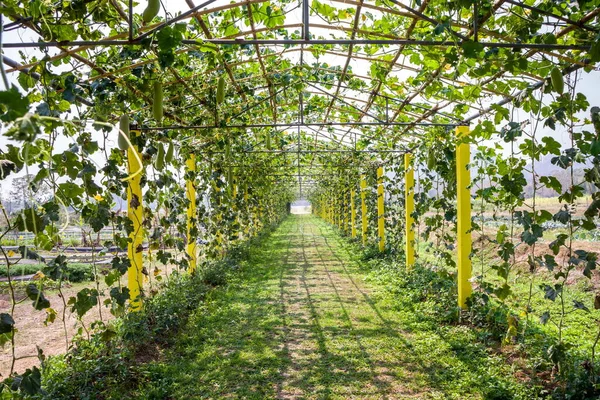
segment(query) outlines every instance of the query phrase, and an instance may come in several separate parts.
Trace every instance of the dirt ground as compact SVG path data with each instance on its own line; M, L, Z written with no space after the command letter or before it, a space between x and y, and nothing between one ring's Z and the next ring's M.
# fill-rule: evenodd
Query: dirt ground
M46 310L37 311L33 308L32 303L25 295L25 290L22 286L17 289L17 301L25 299L17 304L13 316L17 330L15 337L15 356L17 360L13 371L20 373L33 366L40 365L37 355L39 347L45 356L57 355L65 353L73 338L81 330L82 335L87 335L86 331L92 323L99 320L106 322L114 319L109 308L103 305L104 300L109 296L108 289L100 275L100 287L101 295L98 300L99 305L90 310L84 317L82 321L78 321L76 313L71 312L71 307L63 305L85 287L96 288L95 282L84 282L72 284L65 283L62 292L65 298L64 302L57 290L48 290L43 292L57 314L54 322L44 325L48 314ZM8 376L11 368L12 358L10 342L0 349L0 381ZM150 285L146 280L145 287L152 295L156 290L158 279L163 279L174 270L175 266L169 265L166 269L162 267L155 270L153 266L149 266L152 273L152 282ZM0 312L10 312L10 295L6 293L0 293ZM127 286L126 274L121 280L120 285ZM63 310L65 316L63 324ZM86 328L82 330L82 323Z
M46 356L61 354L65 352L72 339L82 325L77 319L77 315L71 312L70 307L66 306L65 320L63 325L63 318L64 303L57 290L45 293L46 298L50 301L51 306L58 314L54 322L45 325L47 310L37 311L33 308L30 300L26 299L17 305L13 317L18 331L15 337L15 355L17 359L15 363L15 371L20 373L35 365L40 365L37 356L39 347ZM10 372L12 356L10 344L8 342L0 352L0 379L7 377ZM62 291L65 298L65 302L83 288L91 286L90 282L66 286ZM88 329L92 321L100 320L100 310L96 307L84 315L83 322ZM5 312L10 309L10 296L6 294L0 294L0 310ZM107 321L113 318L108 309L102 305L102 320ZM101 297L98 304L102 304L105 297Z

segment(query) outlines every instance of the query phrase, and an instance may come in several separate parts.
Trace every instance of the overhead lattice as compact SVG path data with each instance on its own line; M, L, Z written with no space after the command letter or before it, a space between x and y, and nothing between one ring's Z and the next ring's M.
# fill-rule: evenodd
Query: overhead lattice
M0 7L6 18L3 48L40 49L47 57L25 56L21 61L5 57L9 72L23 71L20 81L26 90L37 81L63 95L54 100L87 105L82 112L85 117L115 120L115 107L135 112L134 120L145 129L164 131L168 128L181 130L181 140L189 140L201 146L209 146L213 136L210 128L245 132L260 139L249 151L264 151L263 131L274 131L281 145L279 150L299 153L318 150L403 151L428 126L453 127L490 113L503 113L500 106L515 99L525 100L528 90L543 87L551 68L558 63L565 74L580 68L590 68L600 55L599 0L571 2L498 0L494 2L465 0L363 1L342 0L256 1L232 2L209 0L201 4L186 0L187 10L172 10L178 2L164 1L159 17L145 25L139 14L145 3L134 9L131 2L94 0L69 2L36 1L34 7L18 1L4 1ZM154 80L165 82L165 120L159 127L147 114L151 101L149 85ZM227 102L216 108L215 90L219 76L227 76ZM32 41L6 42L6 32L22 28L34 33Z

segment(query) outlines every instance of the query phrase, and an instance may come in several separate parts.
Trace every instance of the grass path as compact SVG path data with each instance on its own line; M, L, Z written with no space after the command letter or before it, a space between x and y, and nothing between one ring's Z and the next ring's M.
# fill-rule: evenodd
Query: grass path
M376 285L365 281L365 275L348 245L325 223L311 216L291 216L253 252L251 259L233 283L213 292L158 361L146 366L149 381L134 395L139 398L161 398L158 393L167 393L174 399L202 398L295 399L440 399L453 398L507 399L520 397L505 390L515 385L508 366L500 360L492 358L476 344L473 335L463 326L444 329L416 318Z

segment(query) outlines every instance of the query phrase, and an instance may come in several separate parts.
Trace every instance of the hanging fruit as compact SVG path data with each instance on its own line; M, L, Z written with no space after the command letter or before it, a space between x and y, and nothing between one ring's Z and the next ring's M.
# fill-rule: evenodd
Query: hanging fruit
M428 168L431 172L436 167L437 163L436 156L434 151L433 148L429 148L428 150L427 165Z
M155 166L158 171L162 171L164 167L165 161L165 154L164 145L161 143L159 143L156 157L156 161Z
M118 135L118 146L121 150L125 151L129 148L129 144L128 139L130 138L129 131L130 121L128 115L124 114L126 115L121 116L119 124L119 129L120 131Z
M171 162L173 158L174 150L174 146L172 142L171 142L167 150L165 158L166 163L171 163Z
M221 76L218 81L216 98L217 102L217 104L221 104L222 103L224 99L225 85L225 81L223 77Z
M160 0L148 0L148 4L145 10L143 11L142 18L145 23L150 23L158 14L160 7Z
M564 91L564 81L562 73L559 68L555 66L551 71L551 81L554 91L562 95Z

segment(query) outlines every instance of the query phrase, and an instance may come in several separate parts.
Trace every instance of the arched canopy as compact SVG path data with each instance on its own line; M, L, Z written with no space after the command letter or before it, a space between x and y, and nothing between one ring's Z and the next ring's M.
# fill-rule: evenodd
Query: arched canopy
M60 95L47 101L63 101L85 106L82 112L86 118L116 120L120 113L132 111L134 121L145 131L178 131L177 139L205 149L215 143L213 129L254 138L242 151L274 151L265 147L264 132L272 132L279 140L277 152L295 152L299 165L310 152L310 166L318 164L318 151L405 151L418 144L418 137L429 128L445 130L483 118L503 118L502 105L516 101L532 109L537 101L529 93L546 85L551 68L558 66L564 75L579 69L589 70L600 57L600 0L581 0L577 2L496 0L492 2L465 0L386 0L382 1L326 0L269 1L255 0L236 2L209 0L197 4L192 0L163 2L159 15L146 25L140 15L146 2L132 9L132 2L92 0L56 4L3 1L5 49L19 48L22 60L4 56L7 72L22 71L20 81L26 90L40 80ZM150 118L152 81L164 82L165 118L160 124ZM218 78L226 77L226 101L218 107L214 106ZM22 40L8 41L6 31L19 30Z

